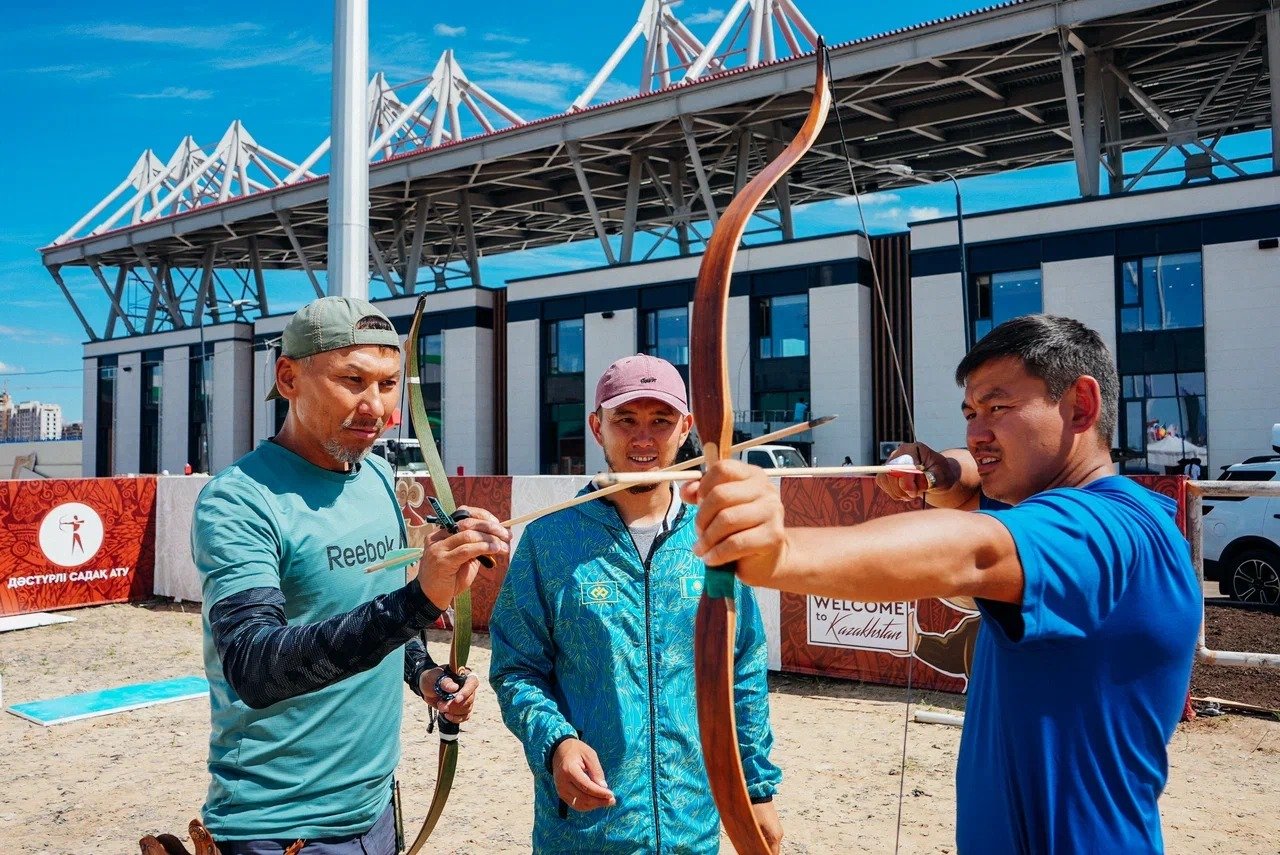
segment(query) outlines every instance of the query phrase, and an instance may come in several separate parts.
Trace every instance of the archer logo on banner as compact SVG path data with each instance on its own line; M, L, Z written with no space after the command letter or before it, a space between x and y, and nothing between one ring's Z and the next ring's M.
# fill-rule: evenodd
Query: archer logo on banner
M813 596L808 596L808 643L813 645L906 654L909 643L908 622L910 618L910 604L906 602L867 603Z
M39 545L46 558L51 562L63 567L77 567L91 560L101 548L104 540L104 528L102 520L94 509L82 503L71 502L54 507L42 520L38 533Z

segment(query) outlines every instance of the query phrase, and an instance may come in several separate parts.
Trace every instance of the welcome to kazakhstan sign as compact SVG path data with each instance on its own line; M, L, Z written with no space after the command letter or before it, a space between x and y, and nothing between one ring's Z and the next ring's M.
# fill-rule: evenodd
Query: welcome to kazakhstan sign
M808 596L808 643L823 646L904 654L908 653L909 638L908 627L911 609L909 602L867 603L813 596Z

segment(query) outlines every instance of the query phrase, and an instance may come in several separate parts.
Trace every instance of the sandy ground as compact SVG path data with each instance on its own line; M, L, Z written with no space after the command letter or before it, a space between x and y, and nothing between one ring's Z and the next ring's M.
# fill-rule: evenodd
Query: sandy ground
M206 784L207 701L196 699L43 729L8 713L0 716L0 853L132 853L143 832L181 831L200 808ZM903 725L902 691L834 681L783 676L772 679L771 701L777 739L775 756L787 775L778 805L787 835L787 853L894 852ZM1280 853L1280 721L1225 715L1181 726L1170 747L1171 777L1162 805L1169 853ZM201 673L199 614L121 605L74 611L75 623L0 634L0 661L5 705L132 682ZM464 820L451 838L433 840L432 852L483 853L527 851L532 817L529 775L517 743L500 722L493 695L486 690L466 731L459 776L446 816ZM909 730L900 848L901 853L949 853L953 847L953 773L959 734L956 728L912 723ZM407 824L416 829L429 802L435 767L436 739L425 734L425 707L406 691L402 780ZM964 699L948 695L918 697L924 708L960 711ZM488 671L487 637L480 636L472 660L481 675Z

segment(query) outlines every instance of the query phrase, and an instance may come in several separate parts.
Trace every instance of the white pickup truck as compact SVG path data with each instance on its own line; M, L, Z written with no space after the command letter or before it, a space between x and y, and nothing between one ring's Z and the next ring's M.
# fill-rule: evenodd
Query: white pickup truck
M783 445L760 445L738 453L736 457L750 464L766 469L785 468L801 468L809 466L802 454L795 448Z

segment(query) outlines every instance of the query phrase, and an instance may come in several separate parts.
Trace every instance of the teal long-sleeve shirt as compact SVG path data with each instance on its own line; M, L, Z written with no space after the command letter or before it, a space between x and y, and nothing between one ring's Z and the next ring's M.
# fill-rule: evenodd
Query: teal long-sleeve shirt
M532 522L523 534L493 612L491 680L506 724L523 744L535 784L534 851L549 853L718 853L719 817L711 797L700 744L694 687L694 626L704 573L703 563L693 554L695 508L677 503L647 556L642 556L613 505L596 500ZM773 796L782 774L769 758L773 740L769 719L766 640L758 606L750 589L738 583L735 696L738 737L750 795L757 800ZM551 751L567 737L579 737L597 752L617 804L581 814L560 803L550 770Z

